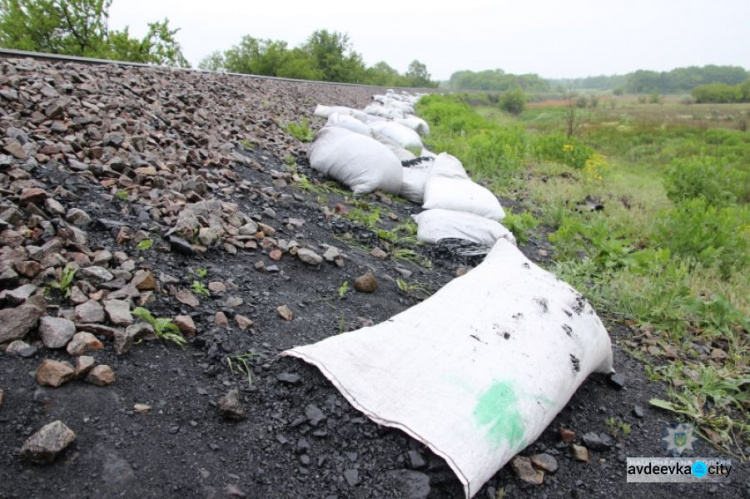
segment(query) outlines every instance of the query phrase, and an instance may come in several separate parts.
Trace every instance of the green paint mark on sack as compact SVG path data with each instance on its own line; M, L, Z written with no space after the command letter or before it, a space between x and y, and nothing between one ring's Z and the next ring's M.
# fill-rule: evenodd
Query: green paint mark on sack
M524 438L525 427L517 405L518 398L510 382L495 382L480 398L473 414L476 424L481 427L488 426L488 437L498 446L504 442L508 443L509 447L515 451L519 451L526 445Z

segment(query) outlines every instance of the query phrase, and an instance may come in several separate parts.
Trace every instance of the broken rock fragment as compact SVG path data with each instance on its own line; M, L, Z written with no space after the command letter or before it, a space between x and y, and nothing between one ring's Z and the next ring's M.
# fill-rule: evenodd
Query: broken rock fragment
M32 462L40 464L50 463L66 448L75 441L76 437L75 433L61 421L58 420L46 425L26 440L21 450L21 457Z
M49 359L45 359L37 370L35 376L36 382L41 386L58 387L72 380L75 376L75 370L71 364L67 362L62 362Z
M35 306L29 304L25 304L17 307L0 310L0 343L3 343L15 340L22 339L37 323L42 314L41 310Z

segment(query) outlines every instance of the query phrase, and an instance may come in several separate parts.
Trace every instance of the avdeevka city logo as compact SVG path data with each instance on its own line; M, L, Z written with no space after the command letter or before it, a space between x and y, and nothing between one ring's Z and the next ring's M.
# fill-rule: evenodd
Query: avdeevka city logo
M667 454L674 457L682 455L684 452L693 450L693 444L696 439L693 426L689 424L682 423L676 425L668 426L666 429L666 433L662 440L665 442Z

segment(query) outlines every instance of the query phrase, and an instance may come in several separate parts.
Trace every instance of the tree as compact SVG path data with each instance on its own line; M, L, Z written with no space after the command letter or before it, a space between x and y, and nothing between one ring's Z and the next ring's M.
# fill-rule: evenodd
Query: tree
M108 30L109 9L113 0L0 0L0 45L9 48L32 51L100 58L185 67L189 66L175 37L179 29L170 29L167 19L149 24L149 31L143 39L139 40L130 36L128 28L118 31Z
M337 32L330 32L326 30L316 30L308 39L306 43L302 48L310 55L313 67L321 73L324 81L346 82L355 83L360 82L365 75L365 66L361 56L353 50L348 35Z
M389 87L407 86L407 83L402 75L399 74L397 70L392 67L385 62L381 61L366 70L365 83L378 86Z
M288 51L286 42L267 39L260 39L249 36L244 36L239 44L226 51L224 56L226 69L231 72L270 76L279 76L278 71L288 57Z
M220 71L225 69L225 61L224 54L220 51L214 51L200 61L198 65L199 69L207 71Z
M426 65L414 59L409 65L405 76L409 86L431 88L438 85L430 80L431 75L427 71Z

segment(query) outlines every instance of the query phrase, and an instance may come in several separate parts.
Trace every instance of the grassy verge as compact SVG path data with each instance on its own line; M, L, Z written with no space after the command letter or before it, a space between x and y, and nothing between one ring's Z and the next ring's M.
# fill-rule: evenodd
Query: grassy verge
M738 455L750 441L750 338L750 134L732 130L699 128L673 124L667 115L661 123L652 116L647 121L634 119L632 114L588 110L576 139L564 135L566 108L530 109L516 119L489 107L472 108L456 96L430 96L421 100L417 111L431 124L432 134L428 145L437 152L447 151L459 157L472 175L499 194L524 199L526 208L551 229L556 265L553 271L584 293L594 306L617 317L632 328L633 335L620 341L620 346L647 364L650 379L665 381L669 387L667 400L655 400L651 403L680 415L698 425L704 438Z

